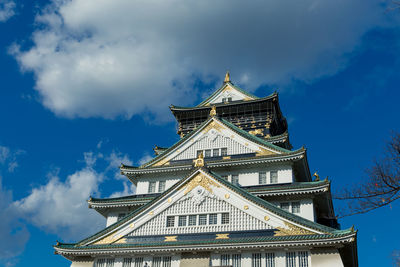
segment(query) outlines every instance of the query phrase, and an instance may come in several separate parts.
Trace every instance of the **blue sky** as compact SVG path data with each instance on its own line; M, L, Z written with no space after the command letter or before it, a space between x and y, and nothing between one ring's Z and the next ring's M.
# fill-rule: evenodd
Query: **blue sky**
M385 142L389 139L392 131L400 131L399 107L400 91L400 10L387 11L390 1L328 1L306 0L290 4L283 1L255 1L251 4L234 1L226 2L158 1L34 1L0 0L0 158L0 266L32 266L32 262L42 262L41 266L70 266L68 261L53 254L52 246L56 240L76 241L100 229L105 223L104 219L87 208L86 200L89 196L106 197L133 193L134 189L126 179L117 173L120 162L136 165L151 157L153 145L169 146L178 140L175 123L168 109L169 104L190 106L199 102L221 84L225 71L229 69L234 83L261 97L278 90L282 110L289 123L290 139L295 149L306 145L311 171L332 179L332 191L337 192L365 179L365 169L383 155ZM399 248L397 225L400 218L400 202L366 214L345 218L340 221L344 229L354 225L359 230L358 243L360 266L386 266L391 264L391 252ZM335 202L335 207L339 209L343 203Z

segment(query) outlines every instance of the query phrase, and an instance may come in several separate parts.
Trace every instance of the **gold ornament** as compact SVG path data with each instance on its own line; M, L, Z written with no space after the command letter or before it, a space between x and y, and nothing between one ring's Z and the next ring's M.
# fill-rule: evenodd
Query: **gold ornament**
M310 231L299 227L287 222L284 222L284 224L289 228L277 227L278 231L276 232L275 232L274 236L280 236L297 235L309 235L316 234Z

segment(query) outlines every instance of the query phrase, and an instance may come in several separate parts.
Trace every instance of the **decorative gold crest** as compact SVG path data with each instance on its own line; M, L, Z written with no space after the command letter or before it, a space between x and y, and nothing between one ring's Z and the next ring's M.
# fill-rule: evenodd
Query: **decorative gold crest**
M216 234L216 238L214 239L229 239L229 233L226 233L222 234Z
M177 241L177 236L165 236L165 238L164 242L172 242Z
M278 231L276 231L274 235L276 236L280 236L297 235L309 235L316 234L310 231L299 227L287 222L284 222L288 229L281 227L277 227Z
M204 165L204 157L202 151L198 156L198 158L194 160L194 167L203 167Z
M196 187L200 185L201 186L205 189L211 193L212 193L211 185L219 188L220 186L212 180L205 176L201 174L198 174L198 175L185 185L182 186L185 187L184 195L185 195L191 191Z
M212 106L210 112L210 116L213 117L217 115L216 108L215 106Z

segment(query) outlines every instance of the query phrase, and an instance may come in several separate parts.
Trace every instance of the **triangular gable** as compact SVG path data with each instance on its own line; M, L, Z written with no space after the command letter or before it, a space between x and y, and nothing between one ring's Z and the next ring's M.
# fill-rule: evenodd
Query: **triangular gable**
M257 155L272 155L277 154L290 153L290 151L274 145L265 141L260 138L251 135L232 124L222 119L217 119L216 117L212 117L201 125L191 133L186 136L173 146L160 155L149 162L140 167L161 166L169 165L169 162L173 160L182 160L195 159L197 156L197 151L208 147L213 148L228 148L228 156L232 155L254 153Z
M212 174L203 169L197 169L187 177L176 184L160 196L146 205L138 211L134 211L124 219L109 227L97 234L80 242L80 245L122 243L126 242L125 238L144 227L147 223L151 223L153 219L163 214L171 208L189 199L196 202L196 198L214 198L224 202L235 210L248 215L255 221L260 222L258 227L266 227L263 229L274 229L275 236L292 235L300 235L332 233L335 229L320 225L285 211L264 200L254 196L243 190L235 186L214 174ZM166 235L166 242L169 237Z
M204 106L208 106L212 104L223 103L223 99L227 99L230 98L232 102L233 101L243 100L245 101L258 99L259 98L255 96L248 93L236 86L229 82L226 82L222 87L217 90L209 97L197 106L199 107Z

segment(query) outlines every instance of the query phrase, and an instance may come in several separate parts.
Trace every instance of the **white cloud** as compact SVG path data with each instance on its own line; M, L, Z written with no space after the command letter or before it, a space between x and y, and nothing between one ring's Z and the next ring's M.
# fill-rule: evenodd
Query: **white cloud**
M370 29L383 24L385 19L391 17L385 11L381 1L345 0L331 1L309 0L294 1L258 0L250 2L236 0L202 1L173 0L169 1L83 0L60 1L53 0L53 4L45 9L37 18L38 27L33 34L33 47L21 51L17 45L10 49L23 70L34 72L36 79L36 89L41 96L43 105L58 115L68 117L96 117L113 118L117 116L130 117L135 114L149 112L161 119L166 117L166 107L172 103L187 104L196 99L196 92L192 90L196 77L209 82L218 76L221 80L225 70L230 69L234 80L252 90L265 83L285 85L294 79L309 82L326 75L332 75L346 65L346 54L352 51L359 43L361 36Z
M10 18L15 15L15 11L16 5L14 1L10 0L0 0L0 22L4 22L6 21Z
M141 165L142 165L148 162L152 159L154 158L147 152L141 157L143 158L140 158L138 162L140 166Z
M123 187L124 187L123 191L115 192L110 195L110 198L113 198L126 196L130 195L135 194L136 190L136 187L131 183L123 182Z
M79 170L68 176L64 183L57 174L49 174L49 182L45 185L33 189L29 196L14 203L15 208L19 211L24 218L36 226L48 232L55 233L67 240L73 240L94 232L100 229L104 224L102 217L93 210L88 209L86 200L98 191L98 185L103 179L102 174L95 171L93 167L95 160L90 154L85 154L86 166Z
M120 172L119 168L121 164L121 163L127 165L131 165L134 163L128 158L130 157L126 154L122 154L121 152L113 151L112 151L110 155L106 157L106 161L109 163L106 169L106 171L110 170L114 170L114 178L119 179L126 179L126 177L120 174Z
M24 249L25 245L28 240L30 235L26 228L19 220L18 215L12 205L12 194L11 190L3 189L1 177L0 178L0 238L0 266L2 262L6 265L16 256L18 256Z
M19 165L17 159L17 157L26 153L25 151L19 149L14 151L9 148L5 146L0 146L0 166L3 165L7 166L8 173L9 172L13 172Z

